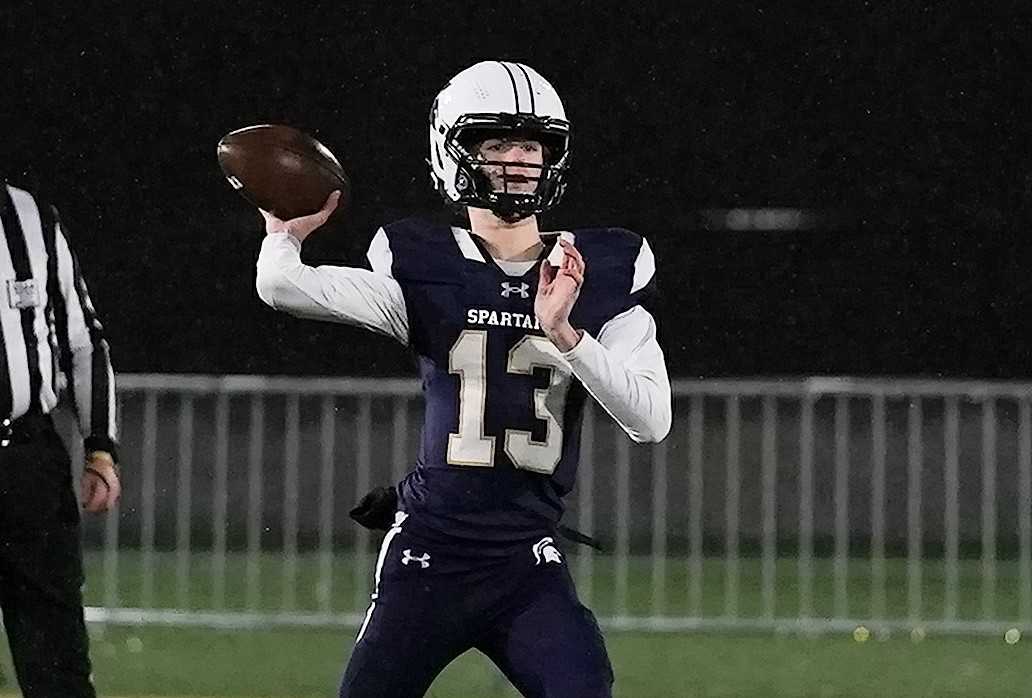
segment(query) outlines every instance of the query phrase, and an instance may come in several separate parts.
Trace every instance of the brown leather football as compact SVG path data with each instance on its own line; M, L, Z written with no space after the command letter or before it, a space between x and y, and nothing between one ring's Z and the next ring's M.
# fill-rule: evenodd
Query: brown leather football
M317 212L331 192L341 189L342 195L337 210L341 210L350 198L350 181L339 162L332 152L312 137L292 127L281 125L256 125L232 131L220 140L217 147L217 155L220 166L231 186L253 204L285 220Z

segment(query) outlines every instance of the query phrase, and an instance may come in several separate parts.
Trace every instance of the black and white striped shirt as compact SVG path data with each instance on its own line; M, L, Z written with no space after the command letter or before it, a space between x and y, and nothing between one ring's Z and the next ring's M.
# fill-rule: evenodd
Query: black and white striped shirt
M105 450L115 455L116 439L114 377L103 329L87 291L76 256L70 248L56 208L38 202L30 193L0 182L0 222L4 243L0 245L0 324L2 328L0 355L0 420L14 420L31 411L49 413L57 406L59 393L65 388L77 415L86 451Z

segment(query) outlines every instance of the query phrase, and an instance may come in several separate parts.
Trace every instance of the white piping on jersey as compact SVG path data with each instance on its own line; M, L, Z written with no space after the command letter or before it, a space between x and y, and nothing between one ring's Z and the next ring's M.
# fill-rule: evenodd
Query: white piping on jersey
M655 273L655 260L654 255L646 239L642 237L642 244L634 265L634 274L631 291L632 294L645 287L653 277Z
M537 260L510 261L506 260L497 260L496 258L495 262L500 269L508 276L519 277L525 275L535 264Z
M472 239L470 231L463 228L453 226L451 229L457 245L465 258L482 263L487 263L479 248ZM495 258L494 262L504 273L510 276L523 276L533 267L537 260L524 260L520 261L502 260ZM549 254L548 261L554 266L559 266L563 257L562 249L557 240L555 245ZM570 231L560 231L557 235L575 245L576 236Z
M563 239L575 246L576 239L573 233L566 231L561 231L553 248L546 259L552 266L559 267L561 264L565 255L559 242L559 238Z
M453 226L451 229L454 237L464 257L470 260L486 263L486 261L478 248L472 239L468 230Z
M373 271L392 277L393 254L390 248L389 240L386 235L385 231L381 226L370 243L367 253L367 257Z

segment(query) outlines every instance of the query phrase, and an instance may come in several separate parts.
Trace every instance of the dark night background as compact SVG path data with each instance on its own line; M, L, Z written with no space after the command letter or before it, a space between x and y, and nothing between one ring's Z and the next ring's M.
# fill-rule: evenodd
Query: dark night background
M61 207L111 341L116 371L160 372L382 375L412 372L404 349L360 330L295 320L267 309L253 292L254 264L262 233L259 216L223 181L215 160L215 142L229 130L265 121L291 124L314 134L338 155L353 178L355 201L345 218L305 243L309 262L362 264L366 244L379 224L413 213L439 211L424 163L428 106L449 77L477 60L500 58L532 64L558 88L574 126L574 162L569 191L543 228L617 224L647 235L656 251L664 299L658 313L661 337L673 376L822 374L1032 377L1026 224L1030 211L1027 72L1018 80L1017 62L1030 36L1026 17L975 3L850 3L816 17L812 11L751 2L670 4L665 11L599 2L458 4L258 2L128 9L104 2L76 10L58 3L3 4L0 170L12 184L38 190ZM707 208L808 207L833 213L816 231L734 232L710 229L699 212Z

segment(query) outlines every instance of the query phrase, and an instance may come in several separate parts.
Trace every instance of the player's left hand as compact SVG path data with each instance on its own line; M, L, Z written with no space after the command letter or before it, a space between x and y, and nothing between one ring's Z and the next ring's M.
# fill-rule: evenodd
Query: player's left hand
M85 466L81 478L81 504L85 510L92 513L108 511L113 507L120 497L121 489L118 472L111 454L105 451L93 451L87 457Z
M558 243L562 248L564 254L560 266L555 267L546 260L541 263L539 281L534 308L539 323L548 338L562 351L569 351L579 342L581 334L573 328L569 321L569 315L579 295L584 280L585 263L580 253L573 244L561 237Z

